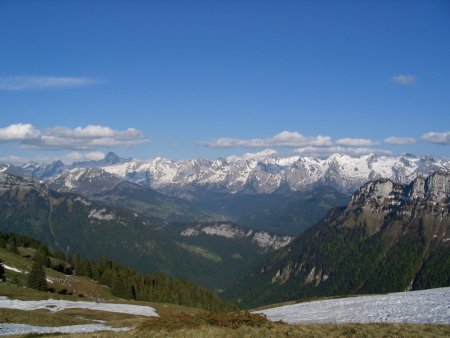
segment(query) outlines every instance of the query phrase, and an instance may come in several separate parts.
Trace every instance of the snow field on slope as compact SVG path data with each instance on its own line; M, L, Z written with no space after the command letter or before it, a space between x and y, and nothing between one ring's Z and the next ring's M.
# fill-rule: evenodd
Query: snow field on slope
M39 334L62 333L89 333L99 331L112 331L121 332L130 330L130 328L115 328L101 324L94 324L76 325L55 327L35 326L30 325L26 324L4 323L0 323L0 336L13 335Z
M79 301L55 300L51 299L34 301L25 301L13 299L9 299L6 297L0 296L0 308L15 309L20 310L31 311L41 309L46 309L52 312L60 311L66 309L84 309L104 311L108 312L121 313L151 317L159 317L155 309L149 306L145 306L128 304L106 303L102 303Z
M361 296L308 302L278 307L254 312L265 314L269 320L276 321L281 320L290 324L305 323L367 323L376 322L399 323L425 323L450 324L450 287L426 290L394 293L379 295Z

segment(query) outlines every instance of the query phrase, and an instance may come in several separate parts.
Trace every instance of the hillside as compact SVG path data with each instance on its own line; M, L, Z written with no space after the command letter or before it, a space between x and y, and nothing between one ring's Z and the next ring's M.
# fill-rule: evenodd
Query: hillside
M64 337L127 337L160 336L183 337L189 336L204 337L220 337L241 336L250 337L273 336L300 336L337 337L353 335L365 335L373 337L384 337L388 335L407 337L413 334L423 337L446 337L450 331L448 325L374 324L361 324L290 325L280 322L270 322L262 316L243 312L217 313L208 313L196 308L164 303L125 300L114 295L114 289L83 276L62 273L46 267L51 292L43 292L19 286L31 264L32 257L45 251L45 247L38 242L21 236L0 234L0 258L6 263L6 282L0 282L0 315L4 323L0 323L0 329L3 334L47 334L64 333ZM73 263L61 259L61 253L50 253L51 264L62 264L68 266ZM167 293L179 292L180 290L168 288ZM20 245L14 249L8 246L13 243ZM152 319L143 316L155 316L155 311L158 316ZM18 250L19 254L10 251ZM97 331L105 332L90 333Z
M181 279L171 278L161 273L141 275L132 269L123 266L113 261L102 258L98 261L90 261L77 257L66 257L63 253L50 250L43 244L30 238L13 234L0 233L0 259L5 269L7 285L2 284L2 295L6 296L17 295L16 287L21 286L26 286L34 262L38 261L45 266L45 270L47 285L46 291L51 292L53 297L71 299L64 296L74 296L86 300L108 302L124 299L139 301L169 303L201 308L209 310L225 310L234 308L222 301L217 295L206 289ZM25 291L24 296L30 293Z
M363 185L353 196L347 207L335 210L287 246L279 250L226 295L243 306L250 307L289 300L311 297L344 295L358 293L373 293L423 289L450 285L450 200L450 173L437 172L425 179L420 177L408 185L397 184L387 179L380 179Z

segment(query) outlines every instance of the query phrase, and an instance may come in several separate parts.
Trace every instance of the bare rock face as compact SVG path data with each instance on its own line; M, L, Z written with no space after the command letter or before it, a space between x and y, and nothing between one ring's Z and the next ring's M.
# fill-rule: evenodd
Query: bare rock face
M393 182L389 179L379 179L377 180L366 183L353 194L351 201L347 209L352 210L350 209L361 208L375 212L382 212L386 213L391 211L392 207L398 206L402 203L403 195L403 186Z
M420 176L415 179L407 186L395 183L388 179L380 179L366 183L356 191L353 195L350 203L348 209L360 208L369 209L373 211L393 211L392 206L405 207L409 205L420 203L448 204L450 193L450 173L446 172L437 172L432 174L427 178Z
M450 174L442 172L437 172L426 179L424 192L426 197L433 201L438 202L443 202L447 201L450 195Z

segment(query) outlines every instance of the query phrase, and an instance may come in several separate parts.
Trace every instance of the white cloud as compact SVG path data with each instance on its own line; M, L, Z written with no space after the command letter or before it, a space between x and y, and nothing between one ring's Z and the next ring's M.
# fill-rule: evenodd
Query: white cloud
M407 86L413 85L416 81L417 79L418 78L412 75L408 74L406 75L399 75L391 77L391 82L402 85Z
M31 157L8 156L0 157L0 162L12 163L17 165L25 163L31 161L36 162L42 164L49 164L55 161L60 160L66 164L71 164L74 162L78 161L101 160L106 156L103 152L99 151L83 152L74 151L61 155L51 156L35 155Z
M40 136L40 132L30 124L25 124L20 123L16 124L12 124L4 128L0 128L0 141L12 141L23 140L38 139Z
M234 162L242 160L259 159L267 158L268 157L275 156L277 153L277 151L273 149L265 149L263 150L258 152L250 153L246 153L241 156L232 155L228 157L227 156L227 161L232 161Z
M379 143L377 142L369 139L357 138L342 138L337 140L336 139L336 144L340 145L356 147L369 146L376 145Z
M103 81L95 79L86 77L66 77L44 76L16 76L12 77L6 77L0 78L0 90L9 91L15 91L39 89L54 89L63 88L82 87L97 84Z
M14 164L25 162L24 158L12 155L8 155L10 156L4 156L0 157L0 162L4 162Z
M424 134L421 138L426 141L432 143L446 145L450 144L450 131L446 131L448 132L431 132Z
M101 160L105 157L104 153L100 151L96 151L84 153L79 152L75 151L76 152L71 152L65 155L63 161L66 163L71 163L76 161L97 160Z
M392 136L384 139L384 143L398 145L402 145L413 144L417 141L414 138L410 137L398 137Z
M149 140L145 139L141 131L134 128L129 128L125 130L115 130L107 126L95 125L89 125L85 127L79 127L72 129L61 126L51 128L40 131L30 124L13 124L4 128L0 128L0 142L19 141L23 148L32 149L57 150L93 150L102 147L129 146L149 142Z
M383 149L379 149L360 147L349 147L335 146L326 148L318 147L313 147L309 146L307 147L303 147L295 149L295 152L303 156L320 157L325 157L335 153L339 153L351 155L363 155L370 154L387 155L391 155L392 152Z
M249 148L256 147L298 147L310 145L317 146L331 146L332 142L330 137L321 135L310 137L305 136L297 132L287 131L282 131L282 132L272 137L261 139L257 138L253 139L225 138L220 138L215 140L202 142L201 143L210 148L226 148L245 147Z

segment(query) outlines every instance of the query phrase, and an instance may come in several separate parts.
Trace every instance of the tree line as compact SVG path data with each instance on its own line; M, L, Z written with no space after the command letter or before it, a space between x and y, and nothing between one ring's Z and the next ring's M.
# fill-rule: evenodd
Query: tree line
M211 311L222 311L235 310L234 306L225 302L212 292L207 289L180 278L169 277L163 273L140 274L133 269L122 265L102 256L98 261L87 260L79 256L67 256L61 251L49 249L46 245L38 241L22 235L0 233L0 247L5 248L14 253L19 254L18 247L33 248L35 252L31 258L33 262L30 272L27 277L27 286L39 290L46 291L47 287L44 267L49 268L67 275L85 276L109 287L113 295L126 299L145 301L164 302L201 308ZM2 267L0 267L0 280Z

